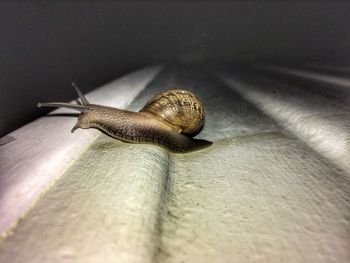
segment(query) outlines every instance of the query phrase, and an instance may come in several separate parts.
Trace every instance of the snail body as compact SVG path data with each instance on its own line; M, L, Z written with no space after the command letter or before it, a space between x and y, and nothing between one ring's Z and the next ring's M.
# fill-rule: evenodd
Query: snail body
M202 149L211 146L212 142L191 138L200 131L204 124L205 116L204 108L202 103L193 93L183 90L170 90L159 94L154 97L138 112L134 112L100 105L90 104L78 88L75 87L82 104L76 104L56 102L50 103L38 103L38 107L64 107L74 109L80 111L76 125L73 127L72 132L79 128L85 129L90 128L95 128L104 132L108 135L123 142L136 143L147 143L157 145L173 152L188 152Z

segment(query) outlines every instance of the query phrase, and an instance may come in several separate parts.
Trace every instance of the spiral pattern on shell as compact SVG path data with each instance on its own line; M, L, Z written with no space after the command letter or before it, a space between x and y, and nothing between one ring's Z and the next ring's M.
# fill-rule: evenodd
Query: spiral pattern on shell
M158 119L168 124L175 130L182 134L189 135L194 135L199 132L202 127L204 123L205 115L205 111L202 102L192 93L188 91L184 90L179 90L169 90L161 93L152 98L139 112L143 112L150 113Z

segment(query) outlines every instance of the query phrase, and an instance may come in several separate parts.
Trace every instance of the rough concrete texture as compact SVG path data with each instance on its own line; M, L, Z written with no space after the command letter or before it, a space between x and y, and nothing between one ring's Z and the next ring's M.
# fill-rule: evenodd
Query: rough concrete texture
M163 90L178 87L194 91L203 101L207 109L207 120L206 125L199 137L214 141L214 145L201 151L185 154L172 154L156 146L121 143L102 134L85 150L18 225L12 235L3 240L0 246L0 262L196 262L348 262L350 258L350 192L349 175L335 162L315 150L288 130L281 128L273 115L261 109L261 105L247 101L240 96L241 89L231 88L242 84L238 79L231 85L239 73L231 72L230 87L215 79L206 71L190 68L168 68L160 73L132 103L129 109L138 110L150 97ZM334 128L334 137L338 130Z

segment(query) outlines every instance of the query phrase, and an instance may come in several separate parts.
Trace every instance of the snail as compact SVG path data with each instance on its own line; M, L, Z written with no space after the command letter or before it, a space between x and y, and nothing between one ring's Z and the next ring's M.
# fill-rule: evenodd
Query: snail
M199 150L210 146L212 142L192 138L203 128L205 117L205 112L202 102L192 93L188 91L175 89L163 92L157 95L147 102L145 106L138 112L134 112L100 105L90 104L80 90L74 85L80 99L77 104L57 102L47 103L38 103L37 107L62 107L69 108L80 111L76 125L71 130L72 133L79 128L85 129L90 128L95 128L120 141L132 143L144 143L153 144L164 148L172 152L181 153Z

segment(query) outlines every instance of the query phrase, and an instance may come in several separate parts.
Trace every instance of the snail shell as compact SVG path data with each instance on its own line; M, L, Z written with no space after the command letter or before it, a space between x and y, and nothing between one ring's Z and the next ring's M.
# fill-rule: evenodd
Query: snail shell
M80 111L76 125L72 128L72 133L78 128L95 128L100 130L112 137L125 142L134 143L147 143L157 145L174 152L181 153L202 149L212 145L209 141L191 138L200 131L204 124L205 114L204 108L202 103L193 93L183 90L171 90L158 94L153 98L138 112L134 112L100 105L90 104L78 88L75 87L81 102L80 104L63 103L59 102L47 103L38 103L38 107L64 107L74 109Z
M203 105L201 101L192 93L188 91L184 90L168 90L170 91L163 92L159 94L154 97L149 101L147 103L140 112L145 112L149 113L153 115L160 120L165 122L175 130L183 134L188 135L193 135L197 134L204 125L205 113Z

